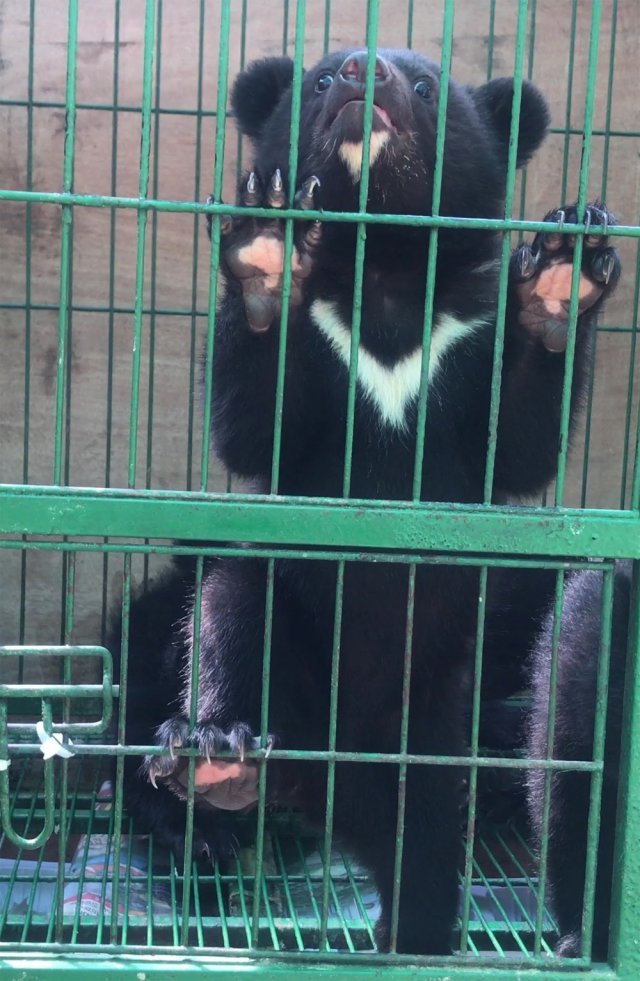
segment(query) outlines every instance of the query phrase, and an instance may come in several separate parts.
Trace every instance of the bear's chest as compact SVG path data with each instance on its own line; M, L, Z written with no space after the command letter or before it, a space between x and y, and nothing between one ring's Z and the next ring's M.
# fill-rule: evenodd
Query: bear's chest
M461 320L451 314L439 314L434 321L428 355L423 357L422 346L417 346L393 360L382 361L362 341L357 347L357 393L359 402L365 406L374 426L388 437L396 435L406 442L410 419L419 395L423 370L427 372L429 389L433 390L440 380L446 360L461 345L486 323L480 319ZM348 379L352 353L352 334L348 325L344 322L335 305L329 301L317 299L313 302L310 312L315 326L326 343L343 379ZM439 398L446 398L446 392L439 391Z

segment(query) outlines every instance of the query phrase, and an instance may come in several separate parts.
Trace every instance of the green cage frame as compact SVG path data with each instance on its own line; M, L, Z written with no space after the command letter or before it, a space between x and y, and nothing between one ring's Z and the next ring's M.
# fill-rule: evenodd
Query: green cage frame
M561 979L577 969L586 981L633 981L640 976L637 918L640 889L639 833L640 777L632 762L640 756L640 683L636 656L640 650L640 428L627 411L620 509L564 508L571 378L584 224L563 226L577 236L555 497L549 507L499 507L491 504L511 233L534 232L555 226L513 218L520 83L533 56L536 0L517 0L514 103L504 220L485 221L439 216L446 100L454 32L455 0L443 0L442 74L432 218L366 214L375 58L368 59L359 211L349 214L293 210L291 198L280 216L286 220L284 278L271 495L208 492L209 448L203 439L199 487L191 489L192 444L187 449L187 491L161 491L136 487L143 319L154 315L155 265L151 274L151 312L144 305L145 265L151 216L151 249L155 250L158 214L170 211L212 217L203 429L210 429L212 370L222 216L242 213L268 218L270 210L222 204L226 126L217 126L212 203L200 204L203 179L198 145L194 201L165 201L157 196L157 125L154 131L154 59L162 29L162 0L145 0L141 138L138 197L117 196L114 170L111 196L75 194L74 175L79 0L68 0L66 119L62 191L32 191L32 163L35 0L30 1L27 189L0 191L0 200L27 205L26 301L27 366L29 362L31 295L31 204L40 203L59 208L62 215L53 466L50 486L29 483L29 373L25 375L24 478L22 484L0 485L0 548L59 552L63 555L66 642L73 628L75 557L83 551L124 554L124 678L133 556L182 552L197 555L196 599L201 593L204 557L209 554L261 555L269 558L268 610L273 598L274 562L287 556L337 562L338 584L332 672L329 743L324 752L274 750L270 757L326 760L328 775L319 921L319 951L266 949L260 940L262 893L254 888L246 948L215 951L191 942L189 907L195 869L185 861L181 923L174 924L173 945L130 944L116 914L99 943L66 942L63 933L64 865L70 816L56 802L53 760L44 762L44 827L30 841L13 830L14 801L6 768L0 771L0 801L4 833L17 845L34 847L49 837L57 816L60 863L56 879L58 904L45 942L0 942L0 967L11 977L41 976L53 979L70 971L113 978L134 970L139 978L213 971L223 979L250 970L285 980L309 972L341 978L408 977L476 981L493 977ZM331 951L328 943L335 766L345 759L399 765L398 836L392 938L397 934L405 782L408 765L459 765L470 769L470 787L460 954L446 959ZM604 574L601 663L593 763L560 763L551 759L555 697L551 701L547 760L498 759L480 755L479 726L483 615L488 567L542 565L557 569L556 624L562 605L565 569L583 567L586 559L598 560ZM566 963L549 959L544 940L544 846L531 953L523 960L471 960L468 954L477 784L481 768L545 769L547 822L551 771L565 767L593 772L589 836L591 846L585 890L586 957ZM294 219L356 222L358 229L343 500L279 497L279 458ZM420 479L427 414L428 363L439 228L483 226L503 233L501 271L484 504L476 506L421 503ZM365 240L370 222L426 226L430 229L413 502L362 501L349 498ZM76 208L110 208L113 271L115 210L132 208L138 216L132 339L132 364L127 488L110 488L108 448L104 489L69 487L70 348L73 217ZM341 586L346 562L356 560L406 562L409 573L401 748L398 754L353 754L336 751ZM419 563L473 564L481 569L470 757L418 757L407 752L413 582ZM619 829L612 923L612 966L591 965L588 954L595 885L595 849L603 765L613 565L615 559L634 559L629 644L633 654L626 694ZM46 732L72 731L71 700L97 695L96 686L73 685L71 660L85 653L107 654L101 650L69 647L54 650L64 658L60 686L0 685L0 760L31 758L40 752L37 743L11 739L34 730L9 720L12 697L38 697ZM115 805L110 824L115 868L124 849L122 787L125 754L159 751L157 747L128 748L125 737L126 683L114 687L107 657L101 693L105 726L112 698L118 696L116 743L79 742L74 749L82 760L116 755ZM254 882L265 883L266 769L271 620L267 617L263 679L261 748L252 755L261 762ZM578 209L586 203L602 1L592 1ZM293 196L298 149L298 128L307 3L295 4L293 107L289 164ZM221 0L216 119L226 118L232 0ZM377 46L383 0L368 0L366 42L370 54ZM59 800L76 800L71 762L62 758L59 767ZM187 854L192 843L195 755L184 750L189 759ZM116 146L118 111L118 59L116 42L113 108L113 138ZM198 680L198 604L196 600L192 685ZM630 384L635 353L639 288L635 283ZM640 240L638 226L615 226L614 235ZM324 45L328 47L332 4L325 0ZM52 699L63 702L63 722L53 721ZM411 45L414 3L408 0L407 43ZM112 902L117 910L121 879L113 875ZM292 11L284 0L284 50ZM195 544L211 537L212 527L220 547L206 548ZM30 653L14 646L0 649L2 656ZM566 188L568 144L564 144L563 197ZM200 66L206 1L201 1ZM198 127L203 117L200 70ZM233 548L238 539L252 542L250 549ZM187 543L181 549L164 543L175 538ZM109 312L115 311L112 271ZM120 0L114 0L118 40Z

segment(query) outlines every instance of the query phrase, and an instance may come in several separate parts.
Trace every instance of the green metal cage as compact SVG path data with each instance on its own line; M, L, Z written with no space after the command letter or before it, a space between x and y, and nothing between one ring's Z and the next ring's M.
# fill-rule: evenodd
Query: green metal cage
M4 241L0 294L3 451L0 461L0 809L0 964L9 977L59 976L70 971L107 976L254 972L281 978L330 973L335 977L522 978L634 979L640 976L638 822L640 803L640 685L636 677L640 635L640 385L637 347L640 282L636 74L640 13L635 0L428 0L277 0L95 0L48 4L42 0L7 0L5 77L0 102L7 138L0 154L0 220ZM517 119L512 126L504 219L488 222L439 216L442 140L438 138L433 218L366 212L375 59L369 59L359 211L307 213L323 222L348 221L358 225L358 271L353 315L344 499L287 498L277 494L288 308L283 304L271 494L253 495L219 469L202 434L210 430L211 382L198 394L198 358L213 363L221 217L240 210L227 203L248 154L228 121L227 95L232 75L255 55L288 52L295 62L290 170L296 173L302 64L327 50L354 43L422 49L442 62L445 93L450 71L471 81L507 73L536 80L552 99L553 123L543 162L516 178ZM135 832L123 806L123 758L159 749L126 745L126 638L133 585L145 583L177 552L197 556L196 599L207 555L251 555L321 560L338 565L338 594L349 561L405 562L412 582L421 563L471 566L481 570L470 754L462 758L417 756L407 753L408 699L404 700L401 753L352 754L336 750L339 643L336 627L328 746L316 752L273 750L268 760L295 756L326 761L328 775L325 832L314 837L291 813L270 813L265 801L270 651L265 637L259 802L256 817L237 820L238 855L204 874L188 859L182 867ZM424 439L418 441L413 502L357 501L349 493L364 248L372 221L426 226L431 229L418 431L424 438L430 334L439 228L490 226L504 235L484 505L473 506L420 503L419 477ZM575 333L570 334L556 481L546 499L524 507L491 505L508 261L513 242L546 227L533 217L573 194L581 205L600 194L621 217L611 234L624 259L624 281L598 329L588 403L571 454L568 445L570 369ZM497 567L557 570L556 619L560 618L565 573L587 567L603 571L602 660L593 762L530 760L485 751L478 736L487 572ZM408 766L453 764L470 773L456 953L447 959L376 952L374 936L377 896L365 873L333 836L334 769L351 760L399 767L397 879L401 868L403 795ZM552 953L557 927L546 903L545 848L535 857L521 822L478 810L481 782L532 769L583 769L593 774L582 958L564 962ZM594 897L614 567L616 559L634 559L610 964L594 964L589 956ZM109 609L123 605L125 646L120 686L104 640ZM285 208L285 295L290 288L294 209ZM195 756L189 754L187 852L192 837ZM585 226L565 226L576 238L574 273L579 269ZM212 216L212 250L204 242L204 215ZM579 306L575 274L570 317L574 327ZM438 133L443 134L447 98L440 101ZM412 670L407 642L405 690Z

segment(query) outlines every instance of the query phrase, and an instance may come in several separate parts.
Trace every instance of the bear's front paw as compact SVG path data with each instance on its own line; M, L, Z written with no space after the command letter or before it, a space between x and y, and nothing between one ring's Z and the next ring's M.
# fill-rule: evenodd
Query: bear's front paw
M200 756L195 765L194 788L199 802L224 810L242 810L252 807L258 799L258 763L254 760L245 760L246 751L260 749L260 740L246 723L235 723L226 733L210 720L200 720L192 730L186 717L177 714L159 727L156 734L157 742L169 752L168 756L146 756L141 771L155 787L158 780L163 781L179 798L186 798L188 783L188 759L177 755L176 750L187 747L196 748ZM237 759L220 759L215 756L221 752L231 752ZM275 741L275 737L269 735L267 743L267 757Z
M556 353L564 352L567 345L568 326L575 240L575 236L561 233L564 222L575 223L579 222L576 205L548 212L544 220L558 223L558 230L538 234L531 245L523 244L514 253L511 260L511 279L515 285L520 304L519 322L538 337L549 351ZM614 223L613 216L601 204L589 204L585 211L584 221L587 228L584 239L578 295L578 311L580 315L592 309L597 302L611 293L620 276L620 263L617 251L608 245L606 234L590 234L590 230L599 227L605 230Z
M221 257L227 275L240 283L248 324L253 331L259 333L266 331L281 314L284 271L284 222L279 219L230 218L222 218L221 227L223 239ZM291 282L289 309L295 308L302 302L303 286L311 271L313 254L320 241L321 227L319 221L296 222L291 260ZM287 201L280 169L276 170L265 183L254 171L249 175L240 193L240 204L249 207L268 207L281 210ZM319 179L312 175L301 186L295 198L295 206L302 210L316 209Z

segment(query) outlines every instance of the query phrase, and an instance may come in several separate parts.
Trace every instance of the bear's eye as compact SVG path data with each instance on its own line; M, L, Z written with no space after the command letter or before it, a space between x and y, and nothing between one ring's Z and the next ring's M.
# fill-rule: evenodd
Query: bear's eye
M327 90L332 84L334 76L331 72L325 72L318 77L315 88L316 93L321 93Z
M420 98L424 99L428 99L431 94L431 86L428 80L424 79L419 79L414 85L414 91Z

